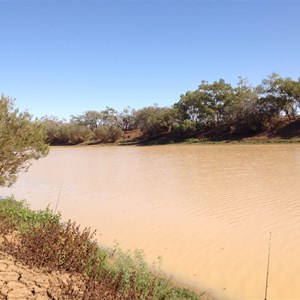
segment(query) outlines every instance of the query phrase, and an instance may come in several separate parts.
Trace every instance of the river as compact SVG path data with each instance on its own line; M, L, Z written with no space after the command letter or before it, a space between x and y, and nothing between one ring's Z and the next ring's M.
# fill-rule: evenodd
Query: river
M41 209L49 205L54 209L58 200L58 209L65 219L71 218L84 226L90 226L97 230L97 239L101 245L112 246L117 242L122 249L143 249L149 263L159 256L163 256L163 270L178 280L192 287L210 292L217 299L263 299L265 293L269 238L272 232L269 276L268 299L300 299L300 145L175 145L142 147L130 146L52 147L48 157L35 161L27 173L20 174L18 181L12 188L1 188L1 196L14 194L17 199L26 199L33 209Z

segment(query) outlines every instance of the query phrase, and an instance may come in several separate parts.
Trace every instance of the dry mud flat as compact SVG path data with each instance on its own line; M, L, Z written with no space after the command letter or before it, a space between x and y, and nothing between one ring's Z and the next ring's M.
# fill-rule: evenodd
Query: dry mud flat
M67 279L67 276L51 274L42 271L38 269L26 267L17 261L11 256L3 252L0 252L0 299L14 300L35 299L33 300L52 299L58 299L55 293L55 287L58 287L62 279Z

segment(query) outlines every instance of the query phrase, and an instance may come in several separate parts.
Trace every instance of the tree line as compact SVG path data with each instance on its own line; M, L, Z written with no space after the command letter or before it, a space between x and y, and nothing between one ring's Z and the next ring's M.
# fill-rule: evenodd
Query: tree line
M223 79L209 83L203 80L197 89L181 95L179 100L170 107L161 107L154 105L136 110L128 107L119 112L109 107L102 111L90 110L78 115L71 116L69 121L60 120L55 117L43 117L41 121L46 130L47 142L51 144L76 144L89 141L93 141L97 143L106 143L118 141L129 130L139 130L143 138L149 138L168 134L188 136L196 132L208 132L234 134L247 134L260 132L270 127L280 118L284 117L291 121L299 114L300 106L300 78L294 81L291 77L284 78L275 73L262 80L258 86L253 87L246 79L240 78L236 86L232 86Z
M201 135L209 132L212 136L226 134L245 134L258 133L276 125L278 121L284 119L289 122L298 117L300 110L300 79L294 80L289 77L283 78L274 73L265 79L256 87L251 86L245 79L241 78L235 87L221 79L212 83L203 80L197 89L181 95L179 101L169 107L150 106L136 110L128 107L119 112L109 107L101 111L90 110L78 115L71 116L70 121L60 120L55 117L44 117L40 119L35 119L27 112L20 112L14 105L14 101L10 98L2 95L0 99L0 187L13 184L20 170L27 170L32 159L38 159L48 154L48 144L76 144L85 142L100 143L116 142L129 132L135 130L141 134L140 138L151 139L157 139L164 136L187 138L196 134Z

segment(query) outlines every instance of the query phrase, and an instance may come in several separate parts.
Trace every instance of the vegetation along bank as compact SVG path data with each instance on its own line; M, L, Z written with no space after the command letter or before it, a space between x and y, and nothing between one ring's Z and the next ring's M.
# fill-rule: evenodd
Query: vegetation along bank
M235 87L221 79L210 83L202 81L197 89L181 95L179 100L170 107L161 107L154 105L136 110L128 107L119 112L109 107L102 111L92 110L86 111L80 115L72 115L68 121L49 116L42 117L40 121L46 129L46 141L53 145L71 145L83 143L91 144L116 142L146 144L154 144L176 142L181 142L192 139L204 142L211 141L240 141L246 139L261 141L269 140L276 141L289 141L293 140L300 141L300 122L299 118L300 106L300 79L283 78L274 73L262 80L262 83L254 87L241 78Z
M145 262L142 251L124 252L117 248L111 249L100 248L94 238L95 233L88 228L82 229L72 221L62 222L59 214L52 213L49 209L37 211L31 211L24 202L17 202L12 197L0 200L0 263L2 267L0 273L0 299L10 299L14 296L18 296L24 299L38 299L39 295L47 299L158 299L211 299L208 295L194 292L178 286L165 276L160 269L161 259L154 263L151 268Z

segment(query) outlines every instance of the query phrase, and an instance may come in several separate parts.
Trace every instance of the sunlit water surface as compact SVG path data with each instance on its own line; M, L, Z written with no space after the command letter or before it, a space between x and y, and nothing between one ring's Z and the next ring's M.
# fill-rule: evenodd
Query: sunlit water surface
M14 194L17 199L27 199L33 209L45 208L48 204L54 209L58 200L58 209L65 219L71 218L83 225L97 229L99 243L110 247L117 241L122 249L144 249L148 262L154 261L158 256L163 256L163 270L173 275L175 279L195 288L208 291L215 297L221 299L263 299L265 291L269 238L272 231L268 299L300 299L300 145L170 145L146 147L67 147L51 148L49 156L34 163L27 173L21 174L18 181L13 187L0 190L1 196Z

